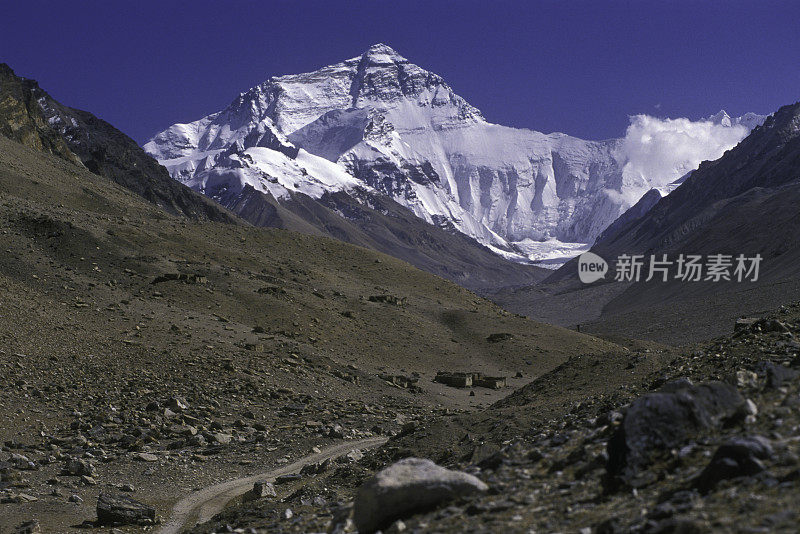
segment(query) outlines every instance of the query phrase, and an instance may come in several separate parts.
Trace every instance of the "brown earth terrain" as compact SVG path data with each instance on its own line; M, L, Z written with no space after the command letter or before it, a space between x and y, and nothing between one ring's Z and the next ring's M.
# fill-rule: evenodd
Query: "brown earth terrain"
M231 224L193 221L168 214L125 189L72 163L34 150L0 137L0 316L0 368L4 383L0 396L0 430L2 478L1 532L35 518L45 532L71 532L96 517L95 506L99 493L127 494L154 507L163 520L175 502L194 490L222 481L261 472L311 454L314 447L396 433L410 422L486 406L579 353L606 355L627 353L620 345L561 328L537 323L512 314L462 288L385 255L324 238ZM454 389L432 381L438 370L474 372L509 377L509 388Z

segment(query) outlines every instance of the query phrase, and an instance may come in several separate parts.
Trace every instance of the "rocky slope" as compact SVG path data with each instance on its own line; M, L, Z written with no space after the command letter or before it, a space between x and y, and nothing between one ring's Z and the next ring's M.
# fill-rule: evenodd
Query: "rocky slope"
M593 241L598 234L651 187L663 185L635 172L625 172L626 160L621 152L622 140L586 141L559 133L547 134L488 123L479 111L455 93L442 78L415 65L386 45L375 44L360 56L308 73L275 77L239 95L227 108L192 123L174 125L150 139L143 147L169 169L174 178L227 204L248 186L281 200L298 191L316 198L325 193L363 188L386 195L428 222L459 231L509 256L526 257L513 243L525 240ZM733 119L723 112L708 121L744 133L764 119L753 114Z
M306 473L290 488L277 487L276 495L239 503L192 531L201 534L228 532L356 532L372 532L376 525L384 532L584 532L588 533L763 532L795 532L799 519L796 504L800 490L800 343L800 308L795 302L764 318L738 322L735 334L681 351L650 345L630 345L627 355L606 359L580 354L482 412L427 418L390 439L381 450L366 453L363 459L322 473ZM412 458L429 458L441 468Z
M388 197L364 189L342 192L325 193L316 199L301 193L292 193L289 198L279 202L272 197L248 187L227 206L232 211L254 225L281 228L317 235L324 235L349 243L385 253L408 262L416 267L454 282L479 294L493 293L498 287L519 286L535 283L546 277L549 272L536 266L524 265L503 259L463 234L445 230L427 223Z
M723 206L730 203L747 203L750 199L745 196L740 202L736 200L758 188L766 193L797 184L798 156L800 149L800 103L783 107L767 119L765 123L718 160L704 163L678 187L650 210L597 242L594 248L612 254L626 250L632 252L669 251L696 246L692 242L700 239L709 244L697 248L698 252L705 252L714 241L709 235L712 228L722 226L717 219L729 215ZM718 248L730 249L745 245L742 241L760 242L763 233L771 233L779 226L772 224L759 224L756 220L741 218L754 227L745 235L737 235L715 243ZM762 244L761 252L769 254L776 243ZM752 253L760 250L745 246L739 252ZM769 215L782 217L780 212Z
M737 316L769 310L784 299L800 297L797 275L800 264L800 241L796 206L800 195L800 104L783 106L738 145L716 161L704 163L670 194L663 198L653 198L654 205L637 213L631 212L603 234L591 250L612 263L606 281L587 286L578 282L576 262L572 260L539 286L505 292L496 299L509 309L543 320L568 325L582 323L596 331L672 342L701 340L726 333ZM640 283L614 282L614 261L622 254L663 255L675 263L680 254L708 256L714 254L753 257L757 254L761 257L758 281L737 282L734 275L731 280L687 282L676 278L677 266L673 263L671 274L665 283L659 279L645 283L646 271ZM565 309L573 310L568 315L560 312Z
M44 532L87 532L78 526L98 520L98 496L103 509L119 507L125 494L148 506L140 509L142 523L167 514L174 503L198 487L288 464L320 447L398 432L404 424L434 413L467 410L493 401L566 360L574 352L606 354L623 349L612 343L513 316L464 289L386 255L326 238L247 226L194 221L168 213L108 179L70 162L0 136L0 345L0 531L6 532L27 520L38 519ZM467 371L508 377L509 388L482 389L477 396L431 381L439 370Z
M141 149L134 141L112 126L89 113L64 106L39 87L36 81L18 77L8 65L0 63L0 134L36 149L53 154L86 167L92 172L110 179L174 214L181 214L196 219L206 219L234 223L235 217L208 200L170 179L168 173Z

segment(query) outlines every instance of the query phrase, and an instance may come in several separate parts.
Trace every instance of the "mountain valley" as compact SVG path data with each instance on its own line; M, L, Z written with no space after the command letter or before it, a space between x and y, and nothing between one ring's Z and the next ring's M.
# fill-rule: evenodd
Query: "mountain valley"
M171 125L142 146L93 114L63 105L32 81L0 64L0 465L0 534L156 533L167 534L562 532L622 534L797 532L800 480L800 102L766 115L719 113L701 121L634 116L624 138L595 141L492 124L443 80L382 43L358 56L308 73L273 77L238 96L228 107L192 123ZM615 280L621 256L759 256L757 280ZM586 249L609 262L604 280L581 282L576 255Z

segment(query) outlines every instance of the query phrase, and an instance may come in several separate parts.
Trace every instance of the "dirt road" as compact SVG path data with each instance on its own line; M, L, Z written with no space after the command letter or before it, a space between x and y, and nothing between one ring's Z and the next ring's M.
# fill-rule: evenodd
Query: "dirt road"
M345 442L327 447L318 453L306 456L294 462L272 470L206 487L187 496L174 505L166 521L158 531L159 534L177 534L188 528L200 523L207 521L222 510L232 499L243 494L252 488L254 482L261 480L273 481L276 477L297 472L307 464L320 462L326 459L341 456L355 449L363 450L377 447L386 443L387 437L375 437L362 440Z

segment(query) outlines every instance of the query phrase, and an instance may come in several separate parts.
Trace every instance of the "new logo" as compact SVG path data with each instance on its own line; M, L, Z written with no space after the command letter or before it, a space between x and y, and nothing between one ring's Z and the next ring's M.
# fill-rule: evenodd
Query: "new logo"
M579 256L578 263L578 272L581 282L588 284L604 278L608 270L608 263L600 256L591 252L586 252Z

